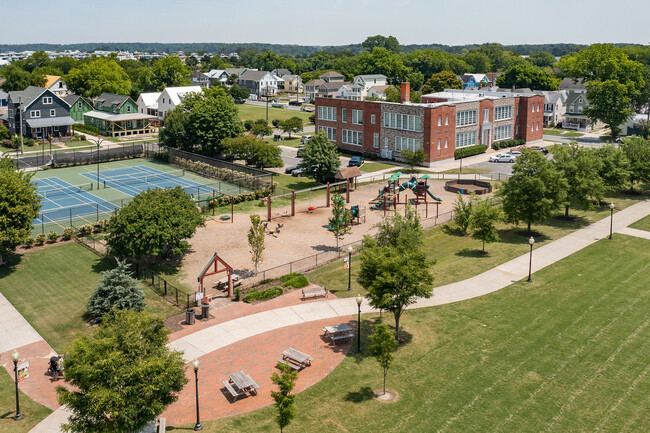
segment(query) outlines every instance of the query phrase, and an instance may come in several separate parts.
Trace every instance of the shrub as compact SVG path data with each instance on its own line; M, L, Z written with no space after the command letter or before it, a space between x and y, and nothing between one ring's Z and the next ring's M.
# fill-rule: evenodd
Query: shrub
M56 242L58 240L59 236L56 232L57 231L51 231L49 232L48 237L48 241L52 243Z
M79 140L84 141L85 141L87 137L85 137L87 136L82 134L78 136Z
M279 279L282 281L284 287L293 288L301 288L306 287L309 283L307 279L303 274L297 273L292 273L283 276Z
M46 239L46 235L43 233L39 234L38 234L35 241L36 245L42 245L45 243Z
M100 132L98 128L90 125L75 125L74 127L76 131L86 132L87 133L93 135L100 135Z
M0 140L2 140L9 139L10 135L9 136L9 131L7 127L1 124L0 125Z
M84 236L91 233L92 229L92 226L90 225L84 225L80 227L79 228L79 235Z
M95 222L92 225L92 232L95 233L100 233L104 231L104 221L102 220Z
M313 114L309 116L309 119L310 123L315 124L315 120L316 116L317 115Z
M487 150L487 145L474 145L476 146L471 146L455 150L455 159L460 159L461 155L461 150L463 158L472 156L477 155L483 153Z
M503 149L504 148L520 146L524 144L525 144L525 140L521 139L514 139L512 140L506 140L495 142L492 144L492 148L495 150Z
M273 281L273 279L269 278L265 279L264 279L258 284L262 285L267 284Z
M234 300L236 301L240 301L241 297L241 290L240 288L236 288L235 291L235 296Z
M259 301L268 300L274 298L283 294L283 288L275 286L267 289L252 292L243 297L243 302L250 303L254 301Z
M35 240L33 236L28 236L25 240L25 247L30 248L34 246L35 242Z
M250 131L251 130L253 125L253 121L249 119L249 120L244 121L244 126L246 131Z
M267 120L263 119L259 119L255 121L255 124L264 125L268 125L268 124Z
M271 122L273 126L277 128L279 126L280 122L280 120L278 119L273 119Z
M70 227L66 227L63 231L63 235L62 236L63 240L71 240L74 235L74 228Z

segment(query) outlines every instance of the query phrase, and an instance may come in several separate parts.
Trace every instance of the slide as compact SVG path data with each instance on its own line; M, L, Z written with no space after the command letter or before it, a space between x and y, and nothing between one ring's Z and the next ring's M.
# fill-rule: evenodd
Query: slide
M443 202L441 201L443 200L433 195L428 189L429 185L427 185L427 194L433 199L439 202Z
M417 186L417 179L415 178L411 178L410 180L400 185L399 190L400 192L403 191L408 188L414 191L416 190Z

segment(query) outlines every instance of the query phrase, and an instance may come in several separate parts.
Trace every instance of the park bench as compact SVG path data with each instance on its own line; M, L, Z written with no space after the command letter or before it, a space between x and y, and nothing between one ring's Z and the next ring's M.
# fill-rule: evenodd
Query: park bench
M238 391L227 381L222 381L223 384L235 401L238 397L239 397L245 394L244 392Z
M351 333L347 334L333 335L330 335L330 339L336 344L337 341L350 338L352 338L355 336Z
M319 296L323 296L327 297L328 295L328 290L323 286L322 286L314 288L302 289L302 299L304 300L307 298L314 298Z
M300 365L298 365L283 359L278 359L278 363L280 363L286 365L290 367L294 370L298 371L303 367Z

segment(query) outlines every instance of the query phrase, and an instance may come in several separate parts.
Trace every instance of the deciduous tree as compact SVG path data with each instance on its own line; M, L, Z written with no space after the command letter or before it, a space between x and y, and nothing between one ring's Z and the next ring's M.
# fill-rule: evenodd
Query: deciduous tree
M275 402L278 413L276 417L276 421L282 433L283 429L288 426L296 415L295 400L295 395L290 395L295 385L297 377L297 372L287 365L278 362L277 367L281 373L274 372L271 378L274 384L278 385L279 391L272 390L271 395Z
M105 57L100 57L81 64L77 67L71 70L63 79L71 92L93 98L98 96L103 92L125 95L129 95L132 85L128 75L119 65L115 60Z
M302 153L302 161L299 165L305 175L310 178L315 180L320 183L335 176L340 166L340 158L336 146L329 141L324 131L320 131L306 143L305 147Z
M470 224L470 228L473 229L472 238L482 241L482 252L485 253L485 242L489 243L498 242L500 238L495 224L503 219L503 215L500 207L492 206L486 199L477 203L474 208L471 218Z
M186 66L178 56L172 55L174 56L167 56L154 60L152 67L152 72L151 81L153 86L156 90L161 91L168 87L174 87L190 85L191 70Z
M623 139L620 145L621 148L624 152L629 162L630 172L631 189L633 190L635 183L640 182L650 182L650 141L639 137L628 137Z
M190 116L188 112L181 107L176 107L176 108L167 112L164 118L164 126L159 129L159 137L161 144L167 147L181 149L186 151L190 151L194 148L194 144L191 140L188 134L188 127Z
M250 216L251 224L248 234L248 242L256 272L259 270L259 265L263 260L263 252L265 248L265 233L263 224L259 215L254 214Z
M400 45L396 37L392 36L387 37L380 35L368 37L361 44L363 49L370 51L377 47L381 47L393 52L394 53L399 53L401 49Z
M477 199L472 191L471 191L467 200L464 199L462 194L458 192L456 201L453 209L454 217L453 219L463 235L467 236Z
M523 64L519 64L509 69L497 78L497 83L499 87L508 88L528 88L536 90L557 90L559 84L559 80L553 77L548 73L540 69L533 65L524 62Z
M369 337L373 343L369 349L370 353L374 356L383 370L383 394L386 394L386 378L387 372L391 365L394 358L394 352L397 346L397 342L390 332L386 324L380 323L376 328L374 333Z
M595 156L600 160L599 169L599 175L603 181L606 188L610 191L614 191L628 187L630 183L630 163L623 149L613 145L606 145L602 147L594 150Z
M453 72L445 70L432 75L426 82L422 90L424 94L443 91L445 89L462 89L462 83L456 76Z
M350 210L346 209L346 201L340 194L334 194L331 199L332 203L332 214L328 221L329 221L329 229L333 234L336 240L336 248L339 249L339 242L343 237L351 232L352 215Z
M415 172L414 171L413 167L418 166L424 164L426 157L425 152L421 149L414 151L406 150L402 151L402 154L406 163L410 166L411 173Z
M290 139L292 133L297 133L303 131L303 122L301 118L295 116L288 119L284 120L280 122L279 127L284 133L288 133Z

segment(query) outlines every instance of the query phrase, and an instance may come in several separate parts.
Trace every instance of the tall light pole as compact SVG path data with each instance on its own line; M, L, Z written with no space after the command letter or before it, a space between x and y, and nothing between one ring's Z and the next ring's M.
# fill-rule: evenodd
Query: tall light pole
M195 376L196 399L196 423L193 429L196 431L202 430L202 426L200 422L199 405L198 381L199 360L197 358L193 363L193 368Z
M532 256L533 246L535 242L535 238L531 236L528 241L530 246L529 265L529 273L528 277L527 282L532 282L531 273L532 275Z
M613 214L615 206L615 205L613 202L609 204L610 210L610 229L609 240L612 240L613 238Z
M22 102L22 97L19 97L19 102L20 122L20 134L21 150L21 154L25 153L24 152L23 135L23 118L24 116Z
M101 139L103 138L97 137L96 138L91 140L97 145L97 155L96 159L97 171L97 187L99 190L100 186L100 169L99 165L100 161L99 156L101 143L105 140Z
M361 332L360 317L362 298L360 294L356 296L356 300L358 307L358 323L357 327L358 331L357 342L357 346L356 353L361 353L361 342L360 344L361 338Z
M348 286L347 291L351 291L351 261L352 247L351 245L348 249Z
M19 403L18 376L18 370L17 365L19 358L19 353L16 351L14 351L11 356L12 360L14 364L15 380L15 389L16 409L16 413L13 418L16 421L23 419L23 414L20 412Z

